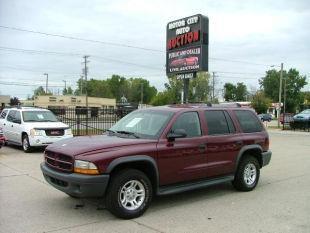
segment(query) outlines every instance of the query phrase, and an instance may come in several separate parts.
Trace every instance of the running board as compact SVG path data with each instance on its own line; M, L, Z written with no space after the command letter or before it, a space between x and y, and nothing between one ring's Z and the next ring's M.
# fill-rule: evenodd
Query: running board
M217 178L199 181L194 182L190 183L167 186L159 187L158 192L157 190L157 195L168 195L177 193L184 192L196 189L204 188L210 186L226 182L234 180L234 176L232 175L228 176L226 176Z

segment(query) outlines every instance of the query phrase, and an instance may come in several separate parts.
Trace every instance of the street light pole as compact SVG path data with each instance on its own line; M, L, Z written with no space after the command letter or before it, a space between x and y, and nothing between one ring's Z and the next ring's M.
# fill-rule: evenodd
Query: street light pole
M280 78L279 94L279 108L277 116L278 114L278 129L280 126L280 122L281 106L281 101L282 87L283 71L283 63L281 63ZM283 125L284 123L284 115L283 117Z

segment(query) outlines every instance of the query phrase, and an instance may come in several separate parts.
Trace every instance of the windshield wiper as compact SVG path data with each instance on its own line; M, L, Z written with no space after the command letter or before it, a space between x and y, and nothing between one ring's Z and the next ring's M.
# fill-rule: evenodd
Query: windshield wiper
M115 131L118 133L122 134L131 135L135 137L136 138L141 138L133 132L128 131L124 131L122 130L120 131Z
M117 133L115 131L108 129L105 131L113 134Z

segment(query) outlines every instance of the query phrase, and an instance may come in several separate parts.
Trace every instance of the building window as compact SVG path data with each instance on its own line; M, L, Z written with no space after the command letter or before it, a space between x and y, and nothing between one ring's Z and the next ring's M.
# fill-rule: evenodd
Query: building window
M49 102L56 102L57 100L57 98L55 97L49 97Z
M71 101L72 103L76 103L77 102L75 97L71 97Z

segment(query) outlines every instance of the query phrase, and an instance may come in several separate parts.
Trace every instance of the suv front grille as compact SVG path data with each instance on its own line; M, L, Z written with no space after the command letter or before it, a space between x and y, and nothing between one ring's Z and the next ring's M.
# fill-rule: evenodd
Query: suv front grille
M73 158L67 155L57 153L49 151L45 151L45 161L47 165L57 170L60 170L66 172L72 172L73 170Z
M46 135L49 136L63 136L64 134L64 129L46 129L45 132Z

